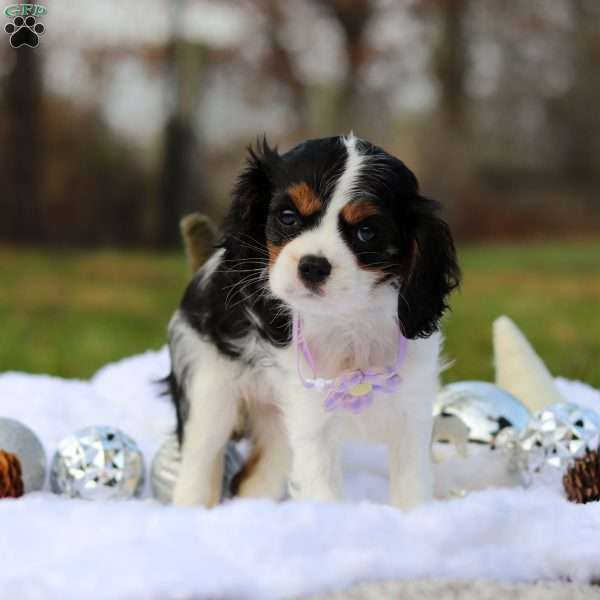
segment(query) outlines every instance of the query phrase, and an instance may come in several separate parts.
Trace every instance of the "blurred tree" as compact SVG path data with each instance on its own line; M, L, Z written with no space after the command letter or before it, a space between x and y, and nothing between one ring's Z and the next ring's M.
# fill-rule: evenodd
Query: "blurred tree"
M42 186L42 218L48 243L83 246L113 244L120 246L140 246L154 240L146 229L150 200L156 185L156 177L146 166L142 166L138 149L111 129L94 107L82 107L67 99L46 95L43 105L43 114L46 125L42 154L44 158Z
M201 140L197 133L194 117L197 111L204 51L201 44L185 41L181 36L181 20L187 0L179 0L171 4L171 38L168 45L166 63L167 101L170 106L164 133L162 171L159 202L159 220L158 243L161 247L175 247L180 245L179 222L183 216L195 212L201 208L203 195L207 188L202 152Z
M571 7L573 22L573 30L571 38L573 46L573 81L570 89L561 103L560 118L565 125L565 137L564 156L566 176L577 181L596 182L600 173L600 98L600 9L597 2L586 0L571 0Z
M135 244L153 242L165 248L179 244L178 223L182 215L199 210L217 216L224 210L228 191L240 167L245 145L264 132L284 149L306 137L355 132L395 152L417 170L425 191L444 201L456 231L465 237L528 235L535 231L592 231L600 206L596 192L600 168L600 5L597 0L514 0L508 4L491 0L293 0L158 0L152 11L154 26L141 30L125 19L115 19L110 29L98 19L77 35L66 21L54 22L43 42L43 52L0 46L1 118L0 123L2 240ZM118 11L127 12L116 0L104 0ZM137 114L127 122L132 105Z
M468 49L467 36L465 30L466 17L469 5L469 0L438 0L436 9L439 26L439 40L434 53L433 73L438 85L439 100L438 111L444 130L452 134L456 138L464 138L467 127L467 118L465 84L468 72L467 53Z
M11 53L9 63L12 67L4 80L3 97L4 143L3 176L5 190L0 230L2 237L13 242L32 244L38 244L44 241L44 232L41 207L40 182L42 175L42 137L44 132L42 117L42 92L40 54L26 45L16 49L10 49Z
M317 0L335 19L343 34L347 68L341 83L336 92L336 100L333 112L334 117L333 130L339 133L346 133L357 128L358 122L361 118L361 106L360 106L362 83L360 72L370 58L370 51L366 39L366 34L371 20L376 13L376 6L373 0Z
M437 41L432 56L431 73L437 85L438 102L437 111L433 114L428 126L428 134L423 139L423 149L425 157L425 178L431 191L435 196L444 200L448 217L458 230L464 225L463 221L470 218L473 200L482 200L478 190L476 165L472 155L472 144L466 83L469 72L468 43L466 28L470 0L438 0L434 2L423 1L416 7L425 19L433 19L437 26Z
M258 3L261 8L266 19L265 29L269 50L264 68L267 72L269 77L273 78L288 89L291 104L297 121L296 126L298 133L307 132L310 128L308 105L308 88L298 71L297 65L291 50L281 38L281 31L284 25L285 17L280 0L263 0Z

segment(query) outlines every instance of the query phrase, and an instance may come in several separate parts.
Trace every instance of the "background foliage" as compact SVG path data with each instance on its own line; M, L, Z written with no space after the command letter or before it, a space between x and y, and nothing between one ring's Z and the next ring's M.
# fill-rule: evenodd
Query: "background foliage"
M178 217L197 209L217 217L223 213L234 176L241 166L245 146L264 132L284 150L304 138L345 133L350 130L397 153L418 173L426 192L443 200L454 230L462 240L595 233L600 229L600 201L597 194L600 172L600 4L595 0L370 0L173 0L88 2L84 11L74 11L69 0L53 0L45 20L46 32L37 50L0 44L0 157L2 161L0 239L23 243L173 247L178 243Z
M166 323L188 278L179 247L178 219L197 209L219 219L227 206L229 190L243 162L244 148L263 132L284 151L304 138L345 133L351 130L397 154L417 173L425 193L442 200L459 245L466 280L445 323L448 353L457 362L446 378L491 377L491 322L505 312L523 327L554 372L600 384L600 5L596 0L351 0L143 0L88 2L76 11L68 0L53 0L44 19L46 32L36 50L0 44L0 314L0 369L23 369L85 378L107 361L164 344Z
M44 253L1 249L0 260L8 266L2 273L3 293L0 297L0 319L3 341L0 345L0 368L52 373L63 376L86 378L107 362L148 349L158 349L165 343L166 324L189 278L183 255L107 250L75 253L55 251ZM597 317L600 280L598 276L600 242L548 243L464 246L459 254L465 275L462 290L453 296L452 311L444 320L446 356L455 363L444 375L446 380L473 379L493 380L492 321L502 313L510 315L525 332L555 374L587 381L600 388L600 321Z

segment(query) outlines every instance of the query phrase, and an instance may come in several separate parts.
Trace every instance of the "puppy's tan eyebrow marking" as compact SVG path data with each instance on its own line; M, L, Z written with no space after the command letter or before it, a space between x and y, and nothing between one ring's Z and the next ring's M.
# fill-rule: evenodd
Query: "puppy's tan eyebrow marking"
M323 206L321 201L308 184L303 182L293 185L286 191L294 203L299 213L303 216L309 216L321 210Z
M369 216L380 214L380 211L376 204L368 200L356 200L347 204L341 211L342 216L347 223L351 225L355 225Z

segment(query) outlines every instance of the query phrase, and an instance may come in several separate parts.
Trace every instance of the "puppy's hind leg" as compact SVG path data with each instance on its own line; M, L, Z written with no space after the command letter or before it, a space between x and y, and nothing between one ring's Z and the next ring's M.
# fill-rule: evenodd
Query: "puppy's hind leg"
M250 412L251 432L255 447L248 461L241 471L237 474L232 483L232 489L234 494L244 497L266 497L278 500L282 498L285 492L287 480L291 466L291 453L281 414L274 406L253 406Z
M207 369L203 369L193 375L185 392L190 404L189 416L184 426L180 469L173 495L173 504L178 505L200 505L211 507L219 503L222 485L224 450L234 428L237 414L237 399L233 391L224 378L217 377Z

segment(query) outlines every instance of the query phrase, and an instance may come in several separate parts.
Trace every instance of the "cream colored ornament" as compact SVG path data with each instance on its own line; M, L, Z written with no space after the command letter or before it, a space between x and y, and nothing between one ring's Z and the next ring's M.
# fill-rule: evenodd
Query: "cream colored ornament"
M496 385L505 390L523 402L533 414L552 404L566 402L558 390L550 373L525 336L510 318L502 315L493 322L493 339L496 374Z

